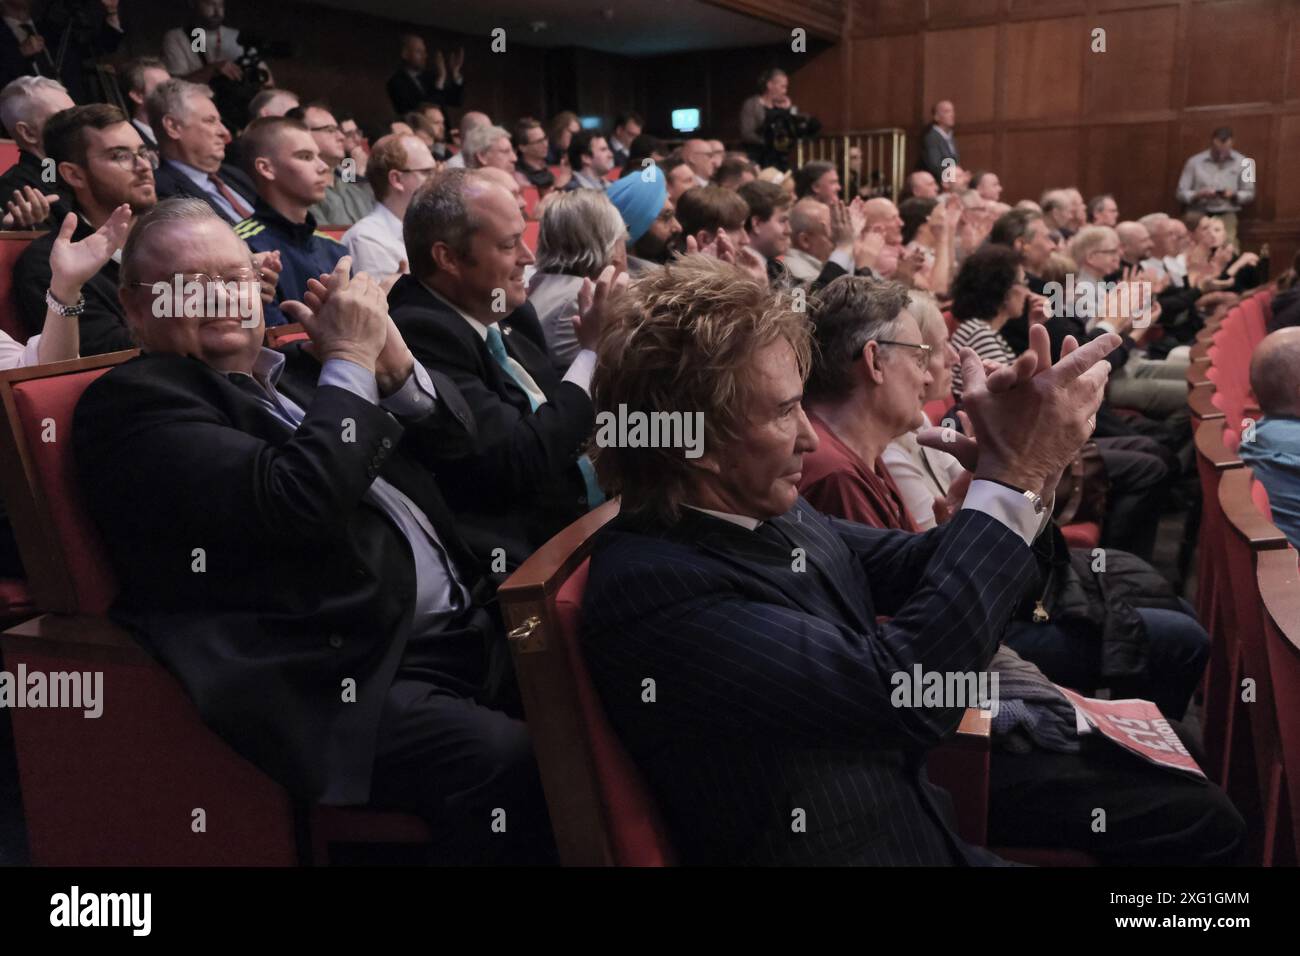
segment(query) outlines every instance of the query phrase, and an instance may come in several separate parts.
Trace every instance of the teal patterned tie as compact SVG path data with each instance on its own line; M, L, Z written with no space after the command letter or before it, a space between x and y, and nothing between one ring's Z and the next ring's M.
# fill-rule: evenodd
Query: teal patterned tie
M509 361L502 334L497 325L493 324L487 327L486 343L489 353L502 369L521 389L528 397L531 411L536 411L538 404L532 392L520 378L513 363ZM576 462L586 487L588 507L592 509L605 502L605 496L597 481L594 466L589 457L584 454Z

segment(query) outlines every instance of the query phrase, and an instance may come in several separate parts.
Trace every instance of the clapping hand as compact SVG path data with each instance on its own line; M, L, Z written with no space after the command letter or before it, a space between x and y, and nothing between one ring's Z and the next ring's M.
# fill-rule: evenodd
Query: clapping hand
M967 436L944 435L942 429L923 429L918 438L921 444L954 454L977 479L989 479L1040 494L1044 500L1051 499L1060 476L1095 428L1095 416L1102 400L1110 368L1104 357L1121 343L1119 337L1108 332L1080 347L1072 335L1065 339L1059 363L1051 364L1049 336L1043 327L1035 325L1029 329L1030 346L1016 361L989 374L977 355L968 348L961 349L964 406L980 437L978 444Z
M0 223L5 229L26 230L44 223L50 214L51 205L59 200L58 194L45 194L31 186L25 186L13 192L11 200L7 204L7 209Z
M574 319L575 333L582 349L595 350L606 322L611 297L625 288L629 281L627 273L618 273L613 265L606 265L594 285L590 279L584 279L578 293L579 313Z

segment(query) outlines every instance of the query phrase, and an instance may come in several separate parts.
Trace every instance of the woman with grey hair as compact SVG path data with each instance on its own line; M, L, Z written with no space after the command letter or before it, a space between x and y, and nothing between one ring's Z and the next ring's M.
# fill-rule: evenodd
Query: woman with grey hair
M616 276L627 271L626 245L627 229L620 213L603 193L593 190L576 190L551 196L543 212L538 241L536 270L530 283L528 301L533 304L543 331L549 356L557 371L563 374L580 349L574 326L580 292L586 280L595 281L607 265L614 265Z

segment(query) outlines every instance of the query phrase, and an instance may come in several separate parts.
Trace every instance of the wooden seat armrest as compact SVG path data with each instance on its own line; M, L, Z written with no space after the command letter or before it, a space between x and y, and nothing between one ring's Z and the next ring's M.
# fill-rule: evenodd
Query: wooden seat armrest
M0 651L7 649L18 652L116 664L151 665L157 662L127 631L106 617L71 615L44 614L9 628L0 637Z

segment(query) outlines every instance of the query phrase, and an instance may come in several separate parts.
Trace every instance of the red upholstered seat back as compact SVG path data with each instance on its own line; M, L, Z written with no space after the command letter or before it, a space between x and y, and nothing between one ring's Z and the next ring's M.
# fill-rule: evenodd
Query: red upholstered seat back
M540 201L540 192L538 188L530 185L522 188L521 193L523 199L525 203L525 216L529 219L533 219L536 208Z
M13 284L13 271L17 260L33 239L39 237L43 233L0 233L0 329L18 341L25 343L28 337L27 332L19 318Z
M608 720L588 672L579 641L582 599L588 576L589 561L584 561L560 588L555 600L557 638L563 645L574 679L580 712L603 806L614 864L625 866L665 866L675 861L666 826L643 777L621 744Z
M540 230L540 220L526 220L525 227L522 237L525 244L532 253L537 253L537 247Z
M1266 324L1264 308L1264 302L1261 296L1254 296L1242 302L1243 316L1243 331L1246 343L1251 351L1266 336Z
M99 536L86 511L76 477L70 442L74 409L85 389L108 369L102 368L15 383L13 393L23 438L35 473L33 477L39 497L47 506L51 532L69 570L76 598L76 613L101 615L107 611L117 591L117 584ZM54 440L42 440L50 434Z
M1269 671L1273 686L1280 740L1280 752L1285 780L1284 790L1289 794L1291 827L1294 844L1291 851L1300 857L1300 570L1295 549L1289 548L1262 554L1257 572L1258 594L1264 605L1263 624Z
M15 141L11 139L0 139L0 172L6 171L20 160L20 149Z

